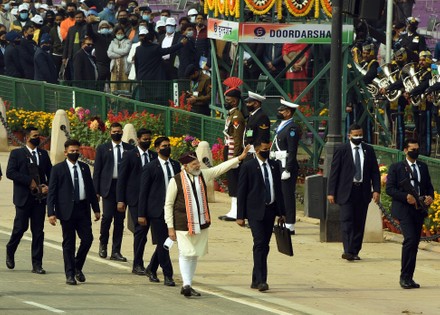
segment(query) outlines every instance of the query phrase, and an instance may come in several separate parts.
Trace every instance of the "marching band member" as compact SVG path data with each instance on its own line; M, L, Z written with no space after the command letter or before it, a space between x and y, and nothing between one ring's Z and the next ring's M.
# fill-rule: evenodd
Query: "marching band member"
M427 50L427 47L425 37L421 35L417 32L417 28L420 21L420 19L413 17L408 17L407 22L407 32L401 34L401 43L402 47L406 48L408 54L408 58L410 62L418 62L420 52Z

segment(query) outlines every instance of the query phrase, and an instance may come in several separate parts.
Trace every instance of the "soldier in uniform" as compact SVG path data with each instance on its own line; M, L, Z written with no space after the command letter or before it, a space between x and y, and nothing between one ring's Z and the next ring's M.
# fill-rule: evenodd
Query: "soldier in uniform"
M225 136L224 161L226 161L239 156L243 151L243 141L242 141L245 128L245 120L242 113L238 107L241 99L241 93L238 87L243 83L239 78L229 77L224 83L226 86L228 82L231 82L231 86L225 92L225 108L229 111L225 123L225 128L223 132ZM235 221L237 216L237 190L239 171L239 167L230 169L227 173L229 195L231 198L231 207L229 212L225 215L219 216L219 220L230 221Z
M266 98L256 93L249 91L247 100L245 99L246 108L247 108L249 115L247 119L246 127L243 139L244 145L251 145L249 152L250 153L247 159L251 159L255 153L255 149L253 147L254 142L260 141L262 139L270 139L270 121L268 117L261 107L263 102Z
M275 137L272 146L275 150L271 152L271 156L281 162L281 186L285 207L286 227L290 229L292 235L295 235L296 209L296 201L295 197L296 189L296 183L299 167L297 160L297 156L298 144L301 136L300 129L293 120L293 116L296 109L299 105L281 99L281 105L278 109L277 118L281 119L281 124L277 127Z
M402 47L406 48L408 54L408 58L410 62L418 62L420 52L427 50L427 46L426 42L425 37L421 35L417 32L417 28L420 20L414 17L408 17L407 22L407 32L401 34L401 43Z
M419 55L419 63L418 80L421 83L408 93L404 93L407 98L415 97L419 96L421 98L420 103L417 107L413 105L414 120L417 132L420 154L427 156L429 156L431 152L431 142L432 134L431 125L432 113L431 111L432 103L426 99L423 94L429 86L429 82L432 77L431 72L432 56L429 51L422 51Z

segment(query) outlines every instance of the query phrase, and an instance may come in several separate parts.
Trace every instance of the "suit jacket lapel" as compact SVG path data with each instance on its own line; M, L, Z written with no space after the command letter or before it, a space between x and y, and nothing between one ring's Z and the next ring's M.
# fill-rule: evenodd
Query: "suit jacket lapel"
M67 164L67 160L65 160L64 163L64 169L68 178L69 178L69 182L68 180L70 187L70 188L72 192L74 188L73 185L73 181L68 163Z

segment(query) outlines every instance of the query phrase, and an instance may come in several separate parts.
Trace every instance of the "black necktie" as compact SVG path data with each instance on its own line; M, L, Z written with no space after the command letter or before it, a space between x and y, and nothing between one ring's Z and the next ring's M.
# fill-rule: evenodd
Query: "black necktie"
M75 165L73 166L74 172L74 200L77 204L80 200L80 195L79 182L79 178L77 170L77 166Z
M34 162L37 166L38 165L37 160L36 151L32 151L32 156L33 164Z
M148 157L147 153L144 152L143 155L144 163L144 167L148 162Z
M265 202L266 204L270 204L271 200L271 191L270 187L269 174L267 168L267 164L265 163L263 163L264 179L266 191L265 189Z
M361 170L361 163L360 158L359 147L355 147L355 174L354 179L358 181L360 181L362 177Z
M169 162L167 162L169 161L165 162L166 170L167 170L168 182L169 182L172 176L171 174L171 170L169 166Z
M117 160L118 166L121 162L121 151L119 143L117 146L116 144L117 152Z
M416 164L411 164L414 178L413 179L414 183L414 187L418 194L419 192L419 182L418 175L416 167Z

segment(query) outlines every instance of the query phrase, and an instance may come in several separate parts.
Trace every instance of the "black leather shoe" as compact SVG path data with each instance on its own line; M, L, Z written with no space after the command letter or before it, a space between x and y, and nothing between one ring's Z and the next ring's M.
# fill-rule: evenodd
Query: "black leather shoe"
M175 286L175 282L172 277L170 277L164 276L164 285L167 286L173 287Z
M353 261L354 259L354 255L347 253L343 253L345 254L342 254L341 258L344 259L348 260L349 261Z
M142 266L134 266L132 270L132 272L133 274L145 276L146 274L146 269Z
M236 221L236 219L231 217L225 216L227 215L224 215L220 216L217 218L223 221Z
M114 253L110 256L110 260L114 260L122 262L127 262L127 259L124 257L119 253Z
M185 285L187 286L183 286L181 289L181 292L180 293L186 297L190 297L191 295L191 287L189 285Z
M66 284L71 285L77 285L77 281L75 280L73 276L68 276L66 279Z
M195 290L191 287L190 286L191 296L195 296L200 297L201 295L200 293Z
M400 286L404 289L410 289L415 288L412 285L410 280L400 279Z
M250 288L253 289L258 289L258 284L256 283L251 283Z
M415 281L411 279L410 282L410 283L413 289L414 288L420 288L420 284L416 283Z
M40 266L35 266L37 267L33 267L32 272L32 273L41 274L46 274L46 271Z
M295 230L291 230L290 233L290 235L295 235L296 234Z
M354 255L353 258L353 260L358 260L358 261L362 259L357 255Z
M258 286L258 290L261 292L263 292L269 290L269 287L267 283L260 283Z
M150 282L159 283L160 281L157 276L157 273L156 272L152 272L148 267L146 270L146 275L149 279Z
M85 276L81 270L77 270L75 276L75 277L78 282L84 282L86 281L86 277Z
M6 265L8 269L14 269L15 267L15 263L14 256L7 254L6 257Z
M100 243L99 248L99 256L102 258L106 258L107 256L107 245L103 244Z

